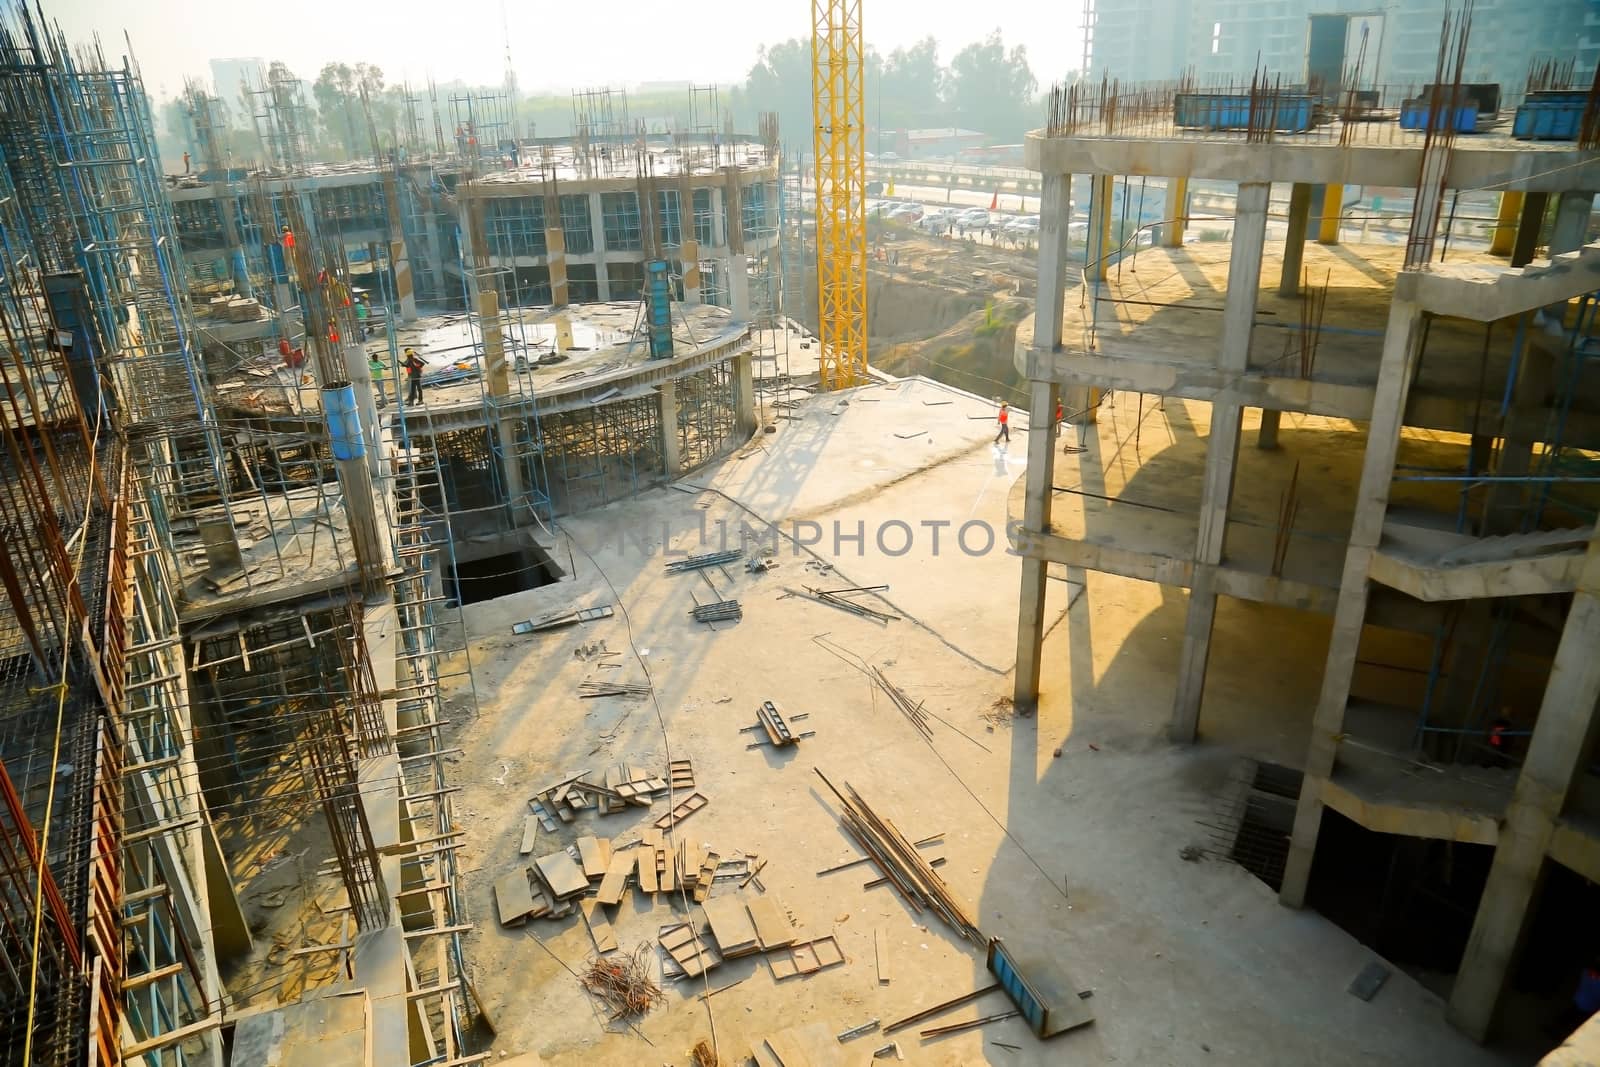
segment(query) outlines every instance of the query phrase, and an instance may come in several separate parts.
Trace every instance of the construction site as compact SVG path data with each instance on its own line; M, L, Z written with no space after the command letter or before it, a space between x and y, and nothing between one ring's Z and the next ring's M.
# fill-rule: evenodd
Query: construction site
M0 946L4 1064L268 1067L614 1064L739 1065L1160 1063L1578 1065L1600 1061L1600 1026L1582 996L1599 977L1600 385L1593 361L1600 280L1600 70L1530 58L1526 84L1477 84L1471 8L1444 16L1429 85L1377 86L1352 53L1332 81L1264 71L1135 85L1082 78L1046 95L1020 171L877 160L869 198L861 3L825 0L811 10L812 130L736 129L717 87L691 83L678 127L652 131L617 87L573 91L570 131L533 137L503 91L419 92L363 161L316 159L306 87L278 62L245 92L262 160L233 158L221 99L190 82L180 98L192 160L161 159L145 82L132 52L72 42L35 6L0 4L0 580L8 605L0 751ZM912 226L895 205L984 223Z

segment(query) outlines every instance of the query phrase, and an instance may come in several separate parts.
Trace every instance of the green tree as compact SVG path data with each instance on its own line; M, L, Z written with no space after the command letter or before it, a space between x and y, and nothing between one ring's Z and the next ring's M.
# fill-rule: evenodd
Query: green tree
M955 55L950 64L948 97L956 118L961 124L1003 141L1018 141L1029 127L1036 124L1036 102L1037 82L1028 64L1025 46L1019 44L1007 51L1000 33L997 29L982 41L971 44Z
M793 147L810 144L812 124L811 47L809 42L793 38L774 45L763 47L742 88L733 94L734 111L742 128L753 131L756 115L762 111L775 111L779 115L780 140Z
M943 101L947 72L939 62L937 41L929 35L908 49L895 49L883 63L881 77L878 83L879 102L869 102L869 123L875 125L880 121L886 130L936 125L944 110ZM869 89L875 84L869 80Z
M384 91L384 76L380 67L362 61L353 65L330 62L323 67L312 89L323 126L330 140L339 145L346 158L370 156L370 141L361 97L364 91L370 101Z

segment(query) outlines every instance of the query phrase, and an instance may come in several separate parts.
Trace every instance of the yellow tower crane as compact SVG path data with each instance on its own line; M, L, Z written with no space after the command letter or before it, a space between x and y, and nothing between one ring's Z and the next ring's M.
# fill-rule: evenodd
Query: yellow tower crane
M860 0L813 0L812 77L814 122L813 137L816 210L820 385L826 390L847 388L867 382L867 279L868 249L866 240L864 114L865 69Z

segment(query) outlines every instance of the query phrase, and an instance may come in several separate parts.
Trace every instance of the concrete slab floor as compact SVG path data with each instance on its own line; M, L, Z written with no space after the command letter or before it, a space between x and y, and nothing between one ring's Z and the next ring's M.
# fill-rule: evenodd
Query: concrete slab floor
M1233 865L1181 860L1239 752L1222 744L1173 749L1163 739L1183 618L1181 600L1155 586L1095 575L1069 613L1067 583L1053 583L1044 698L1038 718L1016 719L996 700L1009 691L1019 564L1003 551L1007 492L1023 471L1025 418L1014 418L1011 448L994 449L991 405L922 381L809 400L791 421L692 481L727 494L667 489L565 521L553 554L571 561L571 579L466 609L479 706L454 693L466 905L477 924L467 945L473 974L508 1053L535 1051L551 1063L687 1063L690 1045L714 1031L724 1062L741 1062L751 1043L791 1025L820 1021L834 1034L874 1018L888 1021L988 983L981 956L932 917L913 915L888 887L864 890L861 869L818 878L815 871L856 855L810 768L850 783L913 838L943 832L944 876L989 934L1051 945L1082 987L1094 989L1095 1025L1041 1044L1015 1019L940 1040L896 1033L911 1064L1506 1063L1448 1028L1438 999L1398 972L1371 1004L1343 992L1371 953L1315 914L1283 910L1267 887ZM673 757L689 756L710 806L683 824L681 836L768 858L761 878L808 932L836 934L847 964L777 985L758 959L735 960L710 972L712 987L740 984L700 1002L701 982L685 983L633 1030L606 1025L572 976L594 952L578 917L507 931L494 922L492 879L515 866L528 797L563 774L622 761L661 767L669 740ZM718 593L742 601L744 620L712 630L688 620L693 598L713 595L699 575L668 575L631 540L696 551L700 524L750 518L733 500L772 521L822 523L829 574L786 544L772 573L707 572ZM1252 659L1206 708L1215 722L1294 694L1306 717L1321 659L1315 626L1284 626L1288 611L1229 620L1275 651ZM813 641L820 634L875 664L941 718L928 745L858 671ZM791 756L744 748L760 699L810 713L816 735ZM881 624L783 594L783 587L879 584L904 620ZM580 629L516 638L510 624L559 607L611 602L618 616ZM677 909L632 895L612 920L624 953L652 937ZM998 536L989 553L934 552L923 522L988 523ZM553 835L540 834L536 855L586 832L620 837L645 825L643 816L585 814ZM575 686L591 674L642 682L646 664L658 701L577 700ZM596 640L629 652L621 669L602 671L573 651ZM890 556L875 541L897 519L915 531L910 552ZM889 935L894 979L880 987L873 967L875 929ZM1008 1007L998 994L936 1021L968 1020ZM840 1048L859 1063L885 1039L870 1034ZM848 535L865 524L865 548L830 543L834 521Z

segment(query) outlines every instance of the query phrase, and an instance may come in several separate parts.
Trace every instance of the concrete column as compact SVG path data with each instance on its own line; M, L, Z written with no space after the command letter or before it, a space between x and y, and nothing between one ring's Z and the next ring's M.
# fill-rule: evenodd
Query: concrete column
M1257 447L1261 450L1276 450L1279 446L1278 439L1281 421L1281 412L1273 409L1261 409L1261 419L1257 439Z
M604 262L606 247L604 229L603 212L600 193L594 192L587 194L589 205L589 221L591 232L591 239L597 264Z
M1112 207L1114 176L1110 175L1092 175L1091 212L1085 262L1089 279L1103 281L1107 276L1107 260L1112 249Z
M1068 273L1068 257L1071 175L1044 175L1041 203L1038 261L1038 282L1035 323L1034 346L1041 351L1055 351L1061 346Z
M1367 606L1370 563L1381 536L1408 395L1419 354L1422 314L1418 305L1396 299L1391 306L1380 363L1374 405L1338 599L1295 819L1280 900L1290 907L1303 907L1323 811L1322 790L1332 773L1347 706Z
M366 454L367 468L373 478L381 477L383 449L383 441L369 359L362 344L344 344L339 347L347 378L353 386Z
M1043 532L1050 528L1053 497L1054 434L1052 430L1055 410L1061 390L1055 382L1032 381L1030 388L1030 414L1027 447L1028 460L1023 525L1028 531ZM1017 708L1036 708L1040 689L1047 589L1047 561L1024 557L1022 561L1016 663L1013 699Z
M1514 267L1525 266L1532 261L1539 239L1549 194L1544 192L1527 192L1524 196L1516 233L1511 254L1510 265Z
M597 299L602 302L611 300L608 269L603 253L596 256L595 269L597 292Z
M681 243L679 251L680 269L683 282L683 304L688 305L697 305L701 303L701 283L699 267L699 243L690 236L685 236ZM690 234L694 232L691 223L684 233Z
M1557 358L1548 346L1551 340L1526 319L1518 327L1528 333L1513 385L1511 410L1503 431L1503 442L1493 474L1500 478L1521 478L1532 473L1535 442L1551 435L1544 405L1555 383ZM1537 490L1533 482L1499 481L1488 484L1483 505L1483 535L1502 535L1516 532L1521 526L1530 492Z
M561 307L570 303L564 237L564 233L559 223L551 225L549 221L552 217L559 219L559 215L552 216L547 207L546 216L547 223L545 233L547 249L547 261L553 307Z
M526 495L526 491L518 452L517 419L512 417L505 403L511 396L510 373L505 354L503 323L496 293L490 291L479 294L477 312L483 337L483 356L484 380L496 413L495 432L498 438L501 472L513 525L516 525L518 510Z
M723 196L726 246L734 253L743 253L745 249L742 219L743 188L740 183L738 166L730 166L723 169Z
M666 480L675 480L681 473L681 453L678 429L678 411L675 380L668 379L657 386L661 451Z
M753 382L753 352L748 348L733 357L735 414L738 431L742 436L754 433L758 426L756 414L755 397L755 390Z
M1492 235L1489 250L1490 254L1508 256L1512 253L1517 227L1517 222L1523 205L1524 195L1521 191L1508 190L1500 194L1495 228Z
M1284 247L1278 292L1280 296L1291 297L1300 295L1304 247L1307 237L1313 188L1307 183L1297 182L1292 185L1288 213L1287 234Z
M1319 243L1327 245L1337 245L1340 241L1343 189L1343 184L1330 183L1323 186L1321 202L1318 239Z
M749 321L750 316L750 284L748 270L748 257L742 253L732 253L726 258L728 277L728 296L732 319L737 322Z
M403 239L389 242L389 258L394 277L400 320L407 323L416 321L418 316L413 277L406 243Z
M1168 178L1166 190L1165 218L1162 230L1162 245L1171 248L1182 247L1184 242L1184 234L1189 212L1189 179L1185 178Z
M1061 348L1068 270L1068 240L1070 220L1071 176L1046 174L1042 183L1034 346L1042 354ZM1052 425L1061 390L1055 382L1032 381L1030 392L1030 425L1023 527L1042 532L1049 529L1053 496L1054 433ZM1037 704L1041 675L1047 577L1046 561L1022 558L1014 698L1018 707L1032 707Z
M1525 929L1557 822L1584 769L1597 723L1596 704L1600 697L1600 658L1593 653L1600 645L1600 533L1599 529L1591 540L1552 666L1535 727L1512 798L1503 820L1500 838L1450 1000L1449 1019L1477 1041L1486 1040L1508 973Z
M1242 405L1226 391L1213 402L1198 526L1194 583L1191 590L1172 720L1168 734L1174 742L1191 743L1197 732L1216 605L1212 572L1223 556L1242 418ZM1241 183L1238 193L1218 365L1224 372L1243 372L1248 364L1260 280L1270 183Z
M1560 193L1549 247L1552 256L1577 250L1584 244L1593 205L1594 193L1578 191Z
M728 247L728 241L725 223L726 219L723 190L715 185L709 188L712 229L712 243L714 247L723 248Z

